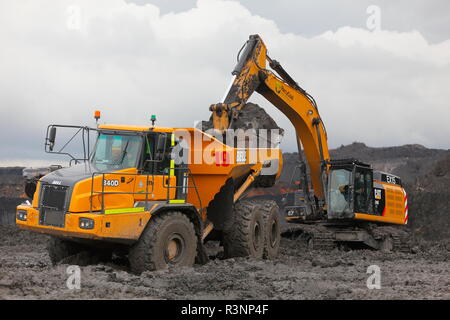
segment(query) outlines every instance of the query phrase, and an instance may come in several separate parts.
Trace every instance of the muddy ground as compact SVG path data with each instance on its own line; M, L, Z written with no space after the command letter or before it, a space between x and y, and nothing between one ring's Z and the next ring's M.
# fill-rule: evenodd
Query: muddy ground
M273 261L254 260L245 258L222 260L213 258L219 250L216 243L210 243L208 249L212 259L209 263L179 270L168 270L144 273L139 276L129 273L125 261L117 259L102 263L91 263L81 267L81 290L69 290L66 285L68 264L52 266L46 250L47 236L18 230L13 227L0 227L0 298L5 299L450 299L450 242L422 242L414 254L384 252L364 250L345 251L336 249L332 251L309 251L299 239L282 238L280 257ZM366 285L368 276L367 269L370 265L379 265L381 272L381 289L368 289Z

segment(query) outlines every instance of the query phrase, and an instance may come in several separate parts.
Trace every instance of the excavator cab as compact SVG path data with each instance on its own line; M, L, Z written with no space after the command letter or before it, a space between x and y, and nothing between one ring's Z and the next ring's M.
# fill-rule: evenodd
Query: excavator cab
M328 206L327 211L328 219L337 219L354 218L355 213L371 214L374 210L373 183L373 171L370 165L351 159L345 159L343 160L335 160L331 162L330 172L328 184Z
M352 159L330 160L329 174L327 192L327 204L326 209L328 219L354 219L355 213L374 214L374 208L373 171L370 165ZM316 203L314 199L313 191L308 188L306 172L303 164L301 171L300 181L305 182L300 184L300 189L294 192L293 199L288 200L286 196L284 200L287 221L296 219L309 220L314 220L319 212L316 208Z

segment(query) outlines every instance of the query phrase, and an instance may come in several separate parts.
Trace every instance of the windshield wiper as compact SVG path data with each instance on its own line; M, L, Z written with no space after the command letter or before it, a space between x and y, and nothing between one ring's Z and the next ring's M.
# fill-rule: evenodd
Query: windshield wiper
M131 140L128 140L123 151L122 152L121 159L119 163L116 163L116 165L122 164L126 154L127 154L127 148L129 144L129 141Z

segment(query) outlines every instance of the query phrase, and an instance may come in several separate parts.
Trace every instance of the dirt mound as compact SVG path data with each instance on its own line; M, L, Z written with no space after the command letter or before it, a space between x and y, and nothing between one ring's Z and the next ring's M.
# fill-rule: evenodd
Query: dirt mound
M25 193L23 188L24 182L22 177L22 173L23 167L7 167L3 168L0 168L0 197L20 197Z
M266 111L258 105L253 103L247 103L240 112L238 119L233 122L232 127L234 129L242 129L246 130L251 129L276 129L281 130L284 134L284 129L280 128L270 115L266 113Z
M24 193L24 181L22 177L22 167L7 167L3 168L0 168L0 225L12 225L14 222L14 215L16 206L23 202L26 198L26 195Z
M450 184L450 151L447 151L442 157L431 166L421 180L416 183L415 185L418 190L426 190L430 192L442 192L446 190Z
M434 167L431 171L431 174L436 177L441 177L450 180L450 152L447 152L442 160L438 161Z
M405 188L409 191L409 203L411 211L411 216L415 218L411 220L411 226L416 233L428 239L437 240L446 238L450 240L450 153L448 150L442 159L435 162L423 176L417 177L414 183L407 184Z
M331 150L331 154L332 158L340 159L343 158L355 158L366 161L385 159L406 158L427 158L431 156L435 156L446 151L438 149L430 149L418 144L409 144L401 146L391 147L369 147L360 142L355 142L346 146L342 145L341 147Z
M249 130L254 129L257 135L261 135L259 130L264 129L269 130L265 136L270 143L271 141L273 145L276 145L278 140L278 136L272 136L270 130L278 130L277 135L284 136L284 130L280 128L270 115L262 108L258 105L253 103L247 103L241 110L237 119L231 124L230 129L238 129ZM202 121L198 129L205 131L213 129L213 125L212 116L208 121Z
M278 126L271 116L262 108L258 105L253 103L248 103L240 110L238 119L233 122L230 129L242 129L246 130L251 129L278 129L284 132L284 130ZM205 131L213 128L212 115L208 121L202 121L201 128Z
M432 240L450 239L450 192L445 192L438 193L421 191L421 192L410 192L408 201L410 209L410 227L416 236L427 239Z

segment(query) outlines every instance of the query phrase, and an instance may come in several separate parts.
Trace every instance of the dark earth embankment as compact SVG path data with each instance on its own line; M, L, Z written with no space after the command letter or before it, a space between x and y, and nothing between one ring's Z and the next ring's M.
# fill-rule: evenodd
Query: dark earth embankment
M26 200L26 196L24 193L24 183L22 177L22 167L8 167L4 168L0 168L0 225L11 225L15 223L14 218L15 207L22 202Z

